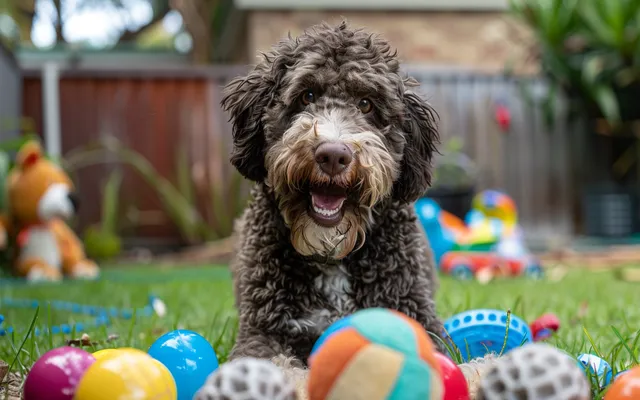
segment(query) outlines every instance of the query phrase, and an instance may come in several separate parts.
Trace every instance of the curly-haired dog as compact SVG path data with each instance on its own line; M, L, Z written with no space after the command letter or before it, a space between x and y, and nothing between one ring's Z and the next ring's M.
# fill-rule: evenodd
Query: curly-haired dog
M286 359L290 367L304 368L313 343L330 323L357 310L370 307L384 307L398 310L417 320L431 333L441 335L444 327L437 315L433 297L436 286L435 270L425 237L417 225L413 202L427 191L430 181L430 163L438 138L434 109L412 90L418 82L400 75L398 58L387 42L362 30L352 30L344 22L335 27L325 24L317 26L295 39L290 37L277 44L247 76L236 78L227 85L222 105L230 114L233 125L232 163L243 176L257 183L252 192L253 198L237 227L238 242L237 255L232 267L239 318L239 333L230 358L245 356Z

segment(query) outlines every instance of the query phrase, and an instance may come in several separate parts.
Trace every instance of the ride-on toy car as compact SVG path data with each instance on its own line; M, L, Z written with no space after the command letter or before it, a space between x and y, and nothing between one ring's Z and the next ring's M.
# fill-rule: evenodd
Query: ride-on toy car
M490 268L493 276L524 276L537 279L543 276L543 269L533 256L515 257L504 256L494 252L455 251L451 251L442 256L440 264L441 271L445 274L450 275L458 279L467 280L471 279L476 276L479 272Z

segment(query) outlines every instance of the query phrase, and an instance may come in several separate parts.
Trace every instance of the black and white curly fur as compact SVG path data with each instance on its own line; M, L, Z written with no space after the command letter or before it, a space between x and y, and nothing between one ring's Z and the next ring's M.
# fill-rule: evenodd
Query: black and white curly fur
M234 79L227 85L222 105L230 114L233 125L233 147L231 162L243 176L256 182L250 204L237 226L237 256L232 265L239 322L237 341L229 357L288 358L292 367L304 368L313 344L326 327L337 319L364 308L383 307L397 310L417 320L432 334L441 336L444 327L437 315L434 294L437 285L434 265L424 233L418 227L413 202L425 193L430 183L430 164L438 139L435 113L431 106L412 90L417 84L416 80L401 75L396 54L384 39L361 30L353 30L344 22L335 27L322 23L298 37L281 40L246 76ZM318 152L329 143L329 156L345 156L336 162L337 170L325 167L328 159Z

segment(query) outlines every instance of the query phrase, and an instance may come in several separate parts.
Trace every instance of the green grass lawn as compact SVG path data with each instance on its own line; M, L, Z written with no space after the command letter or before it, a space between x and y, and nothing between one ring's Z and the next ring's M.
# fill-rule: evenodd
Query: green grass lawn
M112 326L86 330L92 340L99 342L92 350L113 347L134 347L146 350L157 337L171 329L184 328L199 332L213 343L220 360L224 362L234 340L237 322L233 302L230 275L225 267L182 267L171 269L158 269L131 267L105 270L103 280L96 282L31 285L0 285L0 297L62 300L94 305L138 308L145 305L150 294L156 295L166 303L168 313L164 318L153 317L125 320L114 319ZM520 279L496 281L484 286L474 282L459 282L443 278L438 293L438 311L444 319L458 312L476 308L511 309L513 313L530 322L543 313L555 312L562 324L559 333L548 341L574 355L586 352L600 355L612 364L615 372L638 362L640 331L640 284L617 281L611 272L592 273L581 271L572 273L560 282L537 282ZM51 310L47 307L22 309L8 308L0 302L0 314L5 315L5 325L13 325L19 331L10 336L0 337L0 358L13 365L13 370L18 371L29 366L45 351L64 344L72 335L26 335L37 311L36 327L73 322L85 322L89 317ZM105 341L110 334L117 334L119 338L110 342ZM580 312L581 304L587 304L586 312Z

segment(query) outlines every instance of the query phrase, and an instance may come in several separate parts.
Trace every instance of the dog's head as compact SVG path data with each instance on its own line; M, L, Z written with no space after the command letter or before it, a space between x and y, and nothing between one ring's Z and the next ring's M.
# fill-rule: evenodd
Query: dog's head
M430 164L437 138L435 111L410 88L418 85L415 80L400 76L398 59L386 41L361 30L350 30L344 22L336 27L323 24L306 32L298 38L289 38L278 43L248 75L234 80L227 85L222 105L232 115L234 144L230 162L248 179L266 183L273 190L285 223L290 227L292 244L300 254L325 256L337 259L343 258L363 243L367 229L372 221L372 209L378 203L391 197L402 202L412 202L426 191L430 182Z

